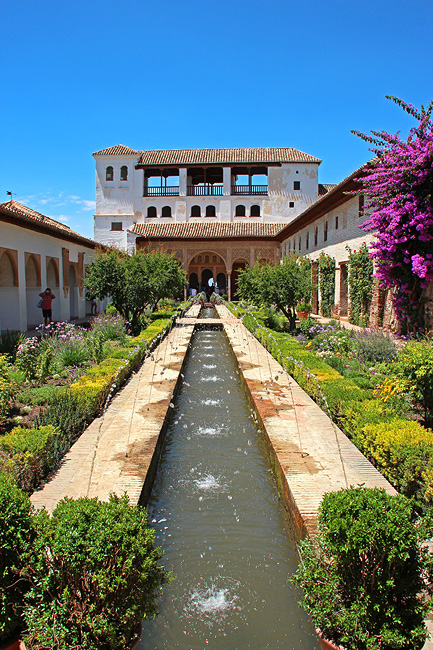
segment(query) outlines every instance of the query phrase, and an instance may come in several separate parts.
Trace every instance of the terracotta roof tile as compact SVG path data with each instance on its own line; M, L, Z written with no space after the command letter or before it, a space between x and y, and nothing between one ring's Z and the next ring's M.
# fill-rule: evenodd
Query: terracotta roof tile
M9 221L14 221L15 217L17 223L27 223L33 225L35 230L49 231L58 236L67 239L84 243L93 247L97 244L93 241L72 230L67 226L53 219L35 211L20 203L12 200L0 205L0 215L7 217Z
M293 148L264 148L198 149L162 150L136 151L121 144L113 147L96 152L93 156L106 155L135 155L139 156L138 164L147 166L172 165L217 164L247 164L282 163L286 162L295 163L315 163L320 164L321 160L311 155Z
M137 155L137 156L143 152L137 151L130 148L122 144L120 144L115 146L104 149L93 153L94 156L101 155Z
M319 184L318 189L318 195L321 196L325 195L326 194L337 186L337 184Z
M234 222L220 222L208 223L188 222L186 223L145 223L135 224L130 232L139 236L151 239L167 238L174 239L186 239L251 238L273 237L285 227L285 224L272 223Z

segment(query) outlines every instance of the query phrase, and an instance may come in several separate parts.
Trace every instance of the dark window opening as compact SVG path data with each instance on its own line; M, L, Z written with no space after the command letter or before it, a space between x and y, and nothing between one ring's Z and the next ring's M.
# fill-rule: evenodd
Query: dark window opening
M294 208L295 204L293 201L290 201L289 204L289 208Z
M364 196L363 194L359 194L358 197L358 203L359 217L363 217L364 215Z
M200 206L196 205L195 205L191 207L191 217L201 217L201 210Z
M314 245L317 246L318 244L318 226L315 227L314 241Z
M126 166L121 166L120 173L120 180L123 181L127 181L128 179L128 167Z
M260 206L258 205L253 205L251 206L250 215L252 217L260 217Z
M112 166L108 166L106 169L106 181L113 181L114 179L114 170Z
M172 211L170 206L165 206L162 208L161 215L163 217L171 217L172 215Z
M335 229L337 230L339 227L339 218L337 215L335 218Z
M246 212L245 207L244 205L237 205L235 211L235 216L242 216L242 217L246 216Z
M299 237L298 246L298 250L301 251L301 242L302 244L301 236Z
M301 188L301 182L299 181L294 181L294 190L300 190Z
M158 217L157 216L157 211L156 207L152 206L149 206L147 210L147 217L154 218Z
M328 239L328 221L325 221L324 228L324 241L326 242Z
M114 231L123 231L122 222L112 222L111 225L111 230Z
M206 208L205 216L208 217L215 217L216 215L216 210L214 205L207 205Z
M309 248L309 232L307 232L306 237L306 250L310 249Z

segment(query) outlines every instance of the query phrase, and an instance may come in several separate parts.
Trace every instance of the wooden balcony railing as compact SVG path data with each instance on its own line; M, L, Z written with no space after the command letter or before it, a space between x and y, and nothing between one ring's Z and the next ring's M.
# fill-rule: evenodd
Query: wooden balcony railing
M232 185L231 194L234 195L268 195L268 185Z
M144 197L170 196L179 196L179 186L170 186L162 187L149 187L144 189Z
M187 186L187 196L223 196L223 185L216 185L207 184L203 185L191 185Z

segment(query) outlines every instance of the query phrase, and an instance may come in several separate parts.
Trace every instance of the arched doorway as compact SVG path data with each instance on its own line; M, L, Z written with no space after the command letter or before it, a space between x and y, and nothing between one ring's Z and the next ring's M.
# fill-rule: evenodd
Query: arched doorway
M216 282L217 286L220 291L220 293L226 293L227 286L227 282L225 273L218 273L217 275Z
M25 269L26 291L27 324L27 328L30 329L41 322L42 318L42 312L37 306L39 299L39 295L42 290L41 286L40 261L37 256L30 254L26 260Z
M58 264L57 260L53 258L49 258L47 261L47 266L46 270L47 278L46 287L50 288L56 297L52 304L52 320L56 321L60 319L60 307L59 284L59 275Z
M231 281L232 285L231 286L231 300L239 300L240 296L238 294L238 279L240 272L248 266L248 262L244 260L236 260L233 264L232 270Z
M14 330L19 329L19 301L18 276L16 264L16 260L12 252L4 251L2 255L0 252L0 300L3 305L7 305L7 309L2 309L0 315L0 331L9 329Z
M77 313L77 292L76 275L74 267L70 264L69 271L69 296L70 316L69 316L71 320L77 318L78 314Z
M225 261L218 253L204 249L206 250L197 254L190 260L188 267L189 289L196 288L200 291L209 286L209 280L212 280L212 285L216 285L220 288L219 282L224 278L224 282L220 285L226 287L225 279L227 272Z

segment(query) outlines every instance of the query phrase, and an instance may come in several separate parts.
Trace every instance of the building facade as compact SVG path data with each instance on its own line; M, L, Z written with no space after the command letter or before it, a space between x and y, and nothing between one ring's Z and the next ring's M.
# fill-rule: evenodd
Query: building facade
M83 282L86 264L93 258L97 244L73 231L69 227L30 209L14 200L0 205L0 331L25 331L33 328L43 322L41 309L37 307L39 294L49 286L56 297L52 304L52 313L54 321L67 321L86 316L90 311L90 305L85 299Z

